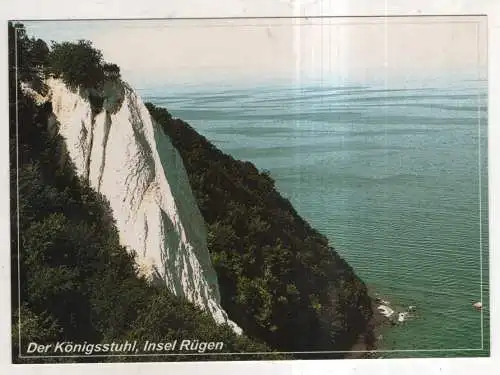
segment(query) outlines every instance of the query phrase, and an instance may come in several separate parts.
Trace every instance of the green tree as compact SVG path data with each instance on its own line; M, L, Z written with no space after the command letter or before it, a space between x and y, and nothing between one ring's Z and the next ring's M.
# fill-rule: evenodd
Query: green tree
M48 70L55 78L61 78L66 85L74 89L86 89L99 88L104 81L105 76L103 68L104 63L102 53L93 47L91 42L87 40L80 40L76 43L68 42L57 43L52 41Z
M34 83L38 85L37 89L41 89L41 80L39 76L42 72L43 68L47 63L49 54L49 49L47 45L43 40L34 38L29 38L23 24L9 22L8 29L9 49L9 65L11 73L17 74L20 81Z
M103 66L103 70L106 77L109 78L115 79L120 78L120 69L118 65L111 63L105 63Z
M11 208L12 330L13 361L22 363L63 361L72 362L76 359L27 359L18 357L19 353L26 354L26 344L32 340L42 343L65 341L97 343L123 340L129 337L146 338L150 337L165 338L173 334L227 342L226 351L270 351L268 346L244 336L237 336L230 328L218 326L208 314L193 304L168 292L165 288L151 285L143 278L138 276L134 252L129 252L121 245L110 207L105 198L77 176L73 165L65 150L63 137L48 132L47 123L52 111L50 103L38 106L20 90L15 74L15 49L18 48L21 56L29 56L31 45L25 37L25 29L19 25L21 37L16 47L14 26L9 24L9 100ZM71 48L56 48L56 54L65 54L59 61L63 67L74 58L70 55ZM35 70L38 61L23 58L27 71ZM110 357L87 357L75 361L111 361ZM89 51L87 43L75 49L80 52ZM94 62L100 60L99 54L94 54ZM172 358L154 357L164 361Z
M364 285L351 268L329 245L328 240L300 217L289 201L280 195L268 170L261 172L251 163L236 160L220 151L184 121L172 118L168 110L146 103L151 115L162 127L182 156L196 199L209 228L209 248L219 279L222 306L228 313L250 336L264 341L273 348L285 351L326 350L349 350L360 333L369 329L368 324L371 318L371 302Z

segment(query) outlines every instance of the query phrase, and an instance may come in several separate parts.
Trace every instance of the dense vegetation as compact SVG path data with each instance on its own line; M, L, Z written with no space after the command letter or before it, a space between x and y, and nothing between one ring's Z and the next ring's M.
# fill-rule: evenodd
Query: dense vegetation
M18 357L20 350L24 353L29 342L50 343L61 341L104 343L134 340L166 341L178 338L194 338L207 341L224 341L224 352L268 352L270 348L244 336L236 336L228 326L217 326L211 317L187 301L171 294L163 288L154 287L137 275L133 254L129 254L119 243L117 230L107 201L76 176L74 167L64 150L62 137L47 132L47 122L52 112L51 103L37 107L32 99L22 94L15 76L15 42L13 25L9 25L9 75L11 212L12 284L12 326L13 362L31 362ZM51 53L38 41L28 39L22 27L18 26L17 48L19 53L18 70L23 80L34 80L41 70L32 56L38 56L37 51L43 51L44 64L49 64ZM196 357L196 359L251 359L251 356ZM141 357L146 360L166 360L165 357ZM168 360L181 360L187 357L169 357ZM108 66L108 71L116 73L116 67ZM65 359L46 359L37 361L62 361ZM43 69L54 70L53 66L43 65ZM112 357L102 357L97 360L109 361ZM93 361L97 358L84 358L76 360ZM135 362L142 358L132 357Z
M74 89L81 88L93 88L102 85L105 77L103 60L101 52L93 48L90 41L81 40L76 43L67 42L59 43L53 42L51 48L49 64L47 71L56 78L61 78L67 86Z
M148 108L152 116L163 128L181 154L200 208L209 228L209 248L219 279L223 307L248 335L263 340L272 347L284 351L320 351L349 350L361 333L368 346L373 344L371 324L372 310L366 287L349 266L329 245L327 239L308 225L297 213L287 199L283 198L275 188L273 180L268 173L258 171L253 164L236 160L220 151L190 126L181 120L172 118L168 111L148 103Z
M80 95L89 100L91 104L94 114L101 112L106 96L107 87L120 79L120 68L115 64L105 62L101 52L93 47L91 42L86 40L79 40L77 43L67 42L58 43L53 41L44 71L44 73L56 78L60 78L70 89L79 91Z
M17 99L20 132L16 133L16 81L13 76L16 59L13 26L9 25L11 159L13 294L13 356L16 360L18 350L18 317L21 313L22 346L31 341L50 342L59 340L102 342L146 337L152 340L194 336L201 340L224 340L228 350L237 352L288 351L348 351L362 334L368 346L373 343L370 326L372 310L365 286L349 266L329 245L327 239L308 225L277 191L270 174L258 171L252 163L238 161L220 151L185 122L171 117L167 110L148 104L148 110L169 136L181 154L200 208L209 229L209 249L218 275L223 307L251 338L235 336L228 327L216 326L210 317L189 303L151 285L137 276L134 257L119 244L117 232L107 201L78 178L62 146L64 140L48 133L46 127L51 111L50 103L38 108L31 99L19 94ZM120 78L120 67L103 61L101 53L86 42L52 44L50 50L42 40L29 39L22 27L17 26L17 53L18 79L34 83L47 74L58 77L93 103L95 111L102 110L107 84ZM21 256L17 258L17 229ZM17 296L18 285L21 292L19 310ZM249 358L231 355L230 359ZM16 164L16 147L20 163Z

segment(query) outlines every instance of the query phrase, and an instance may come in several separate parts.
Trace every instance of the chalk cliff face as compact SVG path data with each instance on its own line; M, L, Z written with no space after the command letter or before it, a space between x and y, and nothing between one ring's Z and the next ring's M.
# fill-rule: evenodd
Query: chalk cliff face
M210 312L217 322L230 324L236 333L241 333L241 329L229 319L221 306L217 278L207 249L205 224L196 203L180 156L170 140L153 120L139 96L125 83L119 81L105 87L103 109L98 113L93 112L90 102L77 93L70 91L61 80L49 79L47 83L49 87L49 95L59 132L65 138L68 152L80 175L89 181L91 186L106 196L113 211L122 244L136 251L140 269L151 281L165 284L167 288L177 295L183 296Z

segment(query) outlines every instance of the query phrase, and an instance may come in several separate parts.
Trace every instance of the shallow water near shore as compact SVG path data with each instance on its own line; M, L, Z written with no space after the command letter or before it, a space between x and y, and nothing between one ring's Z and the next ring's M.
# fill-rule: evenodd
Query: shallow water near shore
M370 86L295 85L275 87L218 89L200 88L173 92L161 88L142 90L143 99L167 108L173 115L186 121L223 151L238 159L253 161L258 168L269 170L279 190L311 225L327 236L334 247L353 267L360 277L395 306L416 306L417 316L385 332L379 350L398 350L384 353L383 357L474 356L487 354L489 337L487 139L487 102L485 82L459 81L442 84L438 87ZM483 311L477 311L471 305L479 300L483 302Z

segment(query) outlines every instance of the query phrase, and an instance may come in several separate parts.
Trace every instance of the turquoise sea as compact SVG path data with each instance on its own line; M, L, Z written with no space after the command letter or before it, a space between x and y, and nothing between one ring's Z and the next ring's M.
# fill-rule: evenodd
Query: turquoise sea
M261 85L254 87L193 87L179 89L156 87L139 91L145 100L167 108L173 115L186 121L223 151L239 159L252 161L258 168L269 170L282 194L290 199L297 211L317 229L328 237L332 245L352 266L370 288L397 306L416 306L416 316L384 332L380 348L384 357L432 357L485 355L489 349L487 118L487 82L467 80L431 84L353 85L301 84ZM481 300L484 307L480 313L471 306Z

